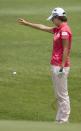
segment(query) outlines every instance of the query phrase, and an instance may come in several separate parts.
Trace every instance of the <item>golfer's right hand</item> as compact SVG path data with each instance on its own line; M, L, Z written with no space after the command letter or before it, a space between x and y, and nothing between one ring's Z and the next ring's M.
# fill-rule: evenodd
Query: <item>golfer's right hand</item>
M20 18L16 21L19 23L23 25L24 25L28 22L27 21L21 18Z

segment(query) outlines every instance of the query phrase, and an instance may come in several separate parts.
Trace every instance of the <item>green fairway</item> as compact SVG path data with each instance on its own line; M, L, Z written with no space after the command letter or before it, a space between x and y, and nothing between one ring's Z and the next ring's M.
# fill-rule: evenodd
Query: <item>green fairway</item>
M22 121L24 122L20 121L0 121L0 130L3 131L55 131L53 130L60 131L76 131L78 128L78 131L81 131L81 125L79 124L69 124L65 125L67 124L61 125L56 124L52 122L47 123L49 122L30 122Z
M53 94L52 88L52 84L50 70L50 61L52 46L52 36L51 34L28 28L17 24L16 20L21 17L28 19L32 21L52 26L52 23L45 20L50 14L51 10L55 7L60 6L64 8L68 12L69 22L73 32L73 44L71 56L72 64L71 71L69 79L69 92L71 100L71 106L72 110L71 111L70 122L74 122L78 123L81 122L81 66L81 12L81 0L67 0L69 1L61 0L6 0L0 0L0 120L21 120L44 121L54 121L55 116L56 112L56 107L55 98ZM44 128L52 129L55 125L46 123L45 127L43 123ZM39 123L38 126L35 126L36 129L43 130ZM10 127L7 125L9 129L15 126L12 122ZM25 128L30 128L31 122L27 127L25 122ZM12 75L15 70L17 73L16 75ZM21 131L23 127L20 122L19 124L21 127ZM53 105L54 109L50 106ZM4 127L0 126L0 129ZM19 126L16 127L19 129ZM34 129L32 128L31 131ZM34 126L32 122L33 127ZM73 126L71 125L73 129Z

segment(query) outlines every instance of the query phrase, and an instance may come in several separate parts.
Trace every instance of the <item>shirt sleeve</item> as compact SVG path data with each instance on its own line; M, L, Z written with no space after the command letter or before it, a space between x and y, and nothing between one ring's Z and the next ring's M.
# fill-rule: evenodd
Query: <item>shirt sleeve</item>
M69 38L69 33L66 31L62 31L61 34L61 39L65 39L68 40Z
M52 31L55 35L55 32L56 34L57 28L53 28Z

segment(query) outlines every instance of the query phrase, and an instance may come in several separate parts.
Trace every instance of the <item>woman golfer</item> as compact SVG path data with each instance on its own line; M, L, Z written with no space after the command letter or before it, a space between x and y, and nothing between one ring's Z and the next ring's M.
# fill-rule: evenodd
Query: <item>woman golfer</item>
M41 24L37 24L29 22L28 20L20 19L17 21L21 24L27 26L47 32L54 34L53 41L53 48L51 60L51 65L52 77L53 83L55 94L57 99L58 109L56 117L56 121L60 123L68 122L69 117L70 113L70 102L68 92L67 82L67 78L69 73L70 67L70 54L72 39L72 34L70 28L67 23L67 16L65 10L61 8L55 8L52 12L51 16L47 19L50 20L54 23L56 27L49 27Z

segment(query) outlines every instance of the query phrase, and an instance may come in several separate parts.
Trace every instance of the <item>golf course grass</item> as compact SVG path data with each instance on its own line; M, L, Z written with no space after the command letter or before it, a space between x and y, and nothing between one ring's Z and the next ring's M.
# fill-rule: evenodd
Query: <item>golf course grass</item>
M77 131L75 130L81 131L81 125L79 124L67 124L61 125L51 122L33 122L19 121L0 121L0 130L3 131Z
M81 0L66 0L68 1L62 0L7 0L0 0L0 120L14 120L14 122L8 122L0 121L0 131L6 131L11 129L16 131L22 131L22 129L27 130L31 128L31 131L40 131L44 129L48 131L54 128L58 130L55 131L63 130L59 128L53 123L37 123L33 124L32 122L21 122L16 123L15 120L21 120L42 121L46 121L50 122L54 121L56 113L56 109L57 109L53 90L52 89L52 85L50 69L50 60L52 48L52 40L53 36L51 34L32 29L31 28L22 26L17 23L17 18L24 18L37 23L41 23L46 25L53 26L52 22L45 21L50 14L53 8L59 6L64 8L67 12L69 21L68 22L72 29L73 35L73 42L71 56L71 70L69 78L69 91L71 102L71 111L70 122L73 123L81 123ZM77 124L74 126L71 124L69 128L71 127L75 131L77 130ZM64 126L64 130L68 131L68 127L69 126ZM17 72L14 76L13 72Z

